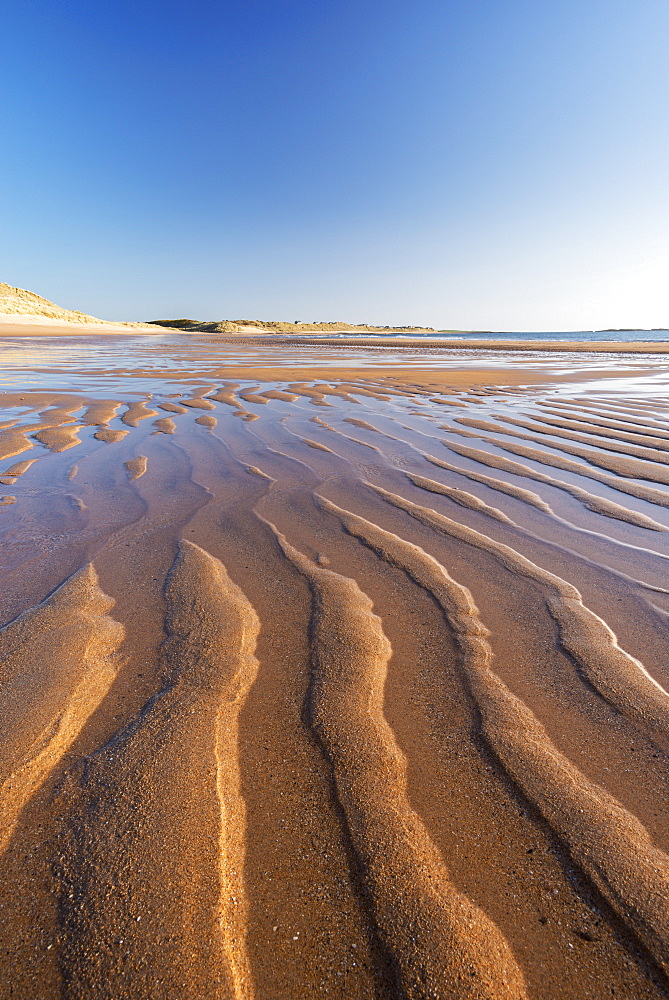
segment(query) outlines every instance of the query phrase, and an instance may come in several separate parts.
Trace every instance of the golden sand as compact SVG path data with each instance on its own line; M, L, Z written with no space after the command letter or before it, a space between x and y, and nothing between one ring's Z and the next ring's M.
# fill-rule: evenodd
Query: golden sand
M0 783L0 947L0 998L95 1000L382 1000L660 1000L669 996L669 632L669 404L646 361L600 370L620 388L593 380L599 361L569 371L560 357L533 368L524 361L431 368L384 356L372 365L327 364L327 347L299 366L232 363L207 339L149 366L113 363L107 376L65 368L48 382L0 393L0 481L12 492L0 498Z

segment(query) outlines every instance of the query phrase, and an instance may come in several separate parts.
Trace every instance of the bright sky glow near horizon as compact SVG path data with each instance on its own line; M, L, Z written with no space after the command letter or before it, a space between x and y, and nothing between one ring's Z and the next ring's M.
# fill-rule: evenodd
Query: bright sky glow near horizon
M0 69L0 191L0 279L36 292L62 305L114 319L243 318L429 325L438 328L530 331L669 326L669 4L664 0L451 0L234 0L163 1L13 0L3 8L3 57Z

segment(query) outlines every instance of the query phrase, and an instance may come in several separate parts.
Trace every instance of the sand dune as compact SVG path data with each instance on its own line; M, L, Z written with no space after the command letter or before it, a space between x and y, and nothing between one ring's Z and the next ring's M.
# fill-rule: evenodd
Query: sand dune
M423 376L420 368L311 366L253 370L254 358L222 365L219 345L195 341L144 367L133 358L101 380L99 367L58 375L58 391L24 389L0 394L0 474L12 494L0 499L0 717L1 846L0 997L48 1000L295 1000L302 997L344 1000L597 1000L609 996L651 1000L669 997L669 828L665 804L669 780L669 480L665 477L669 416L653 377L609 390L547 367L523 386L517 371L467 368Z
M0 313L6 316L19 317L23 316L44 318L61 322L84 323L91 323L98 324L104 322L82 312L64 309L44 298L29 291L11 286L0 282Z
M63 308L35 293L0 282L0 331L8 333L12 336L33 336L38 335L55 336L89 332L119 335L125 332L137 333L138 328L143 334L160 333L160 329L148 324L140 323L110 322L98 319L80 311Z

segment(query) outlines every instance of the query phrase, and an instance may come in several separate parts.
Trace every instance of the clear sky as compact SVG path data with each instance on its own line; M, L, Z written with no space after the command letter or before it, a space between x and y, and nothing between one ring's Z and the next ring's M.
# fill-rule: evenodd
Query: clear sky
M11 0L3 6L0 72L0 279L104 318L135 319L176 317L329 320L469 329L548 330L669 326L669 5L666 0L167 0Z

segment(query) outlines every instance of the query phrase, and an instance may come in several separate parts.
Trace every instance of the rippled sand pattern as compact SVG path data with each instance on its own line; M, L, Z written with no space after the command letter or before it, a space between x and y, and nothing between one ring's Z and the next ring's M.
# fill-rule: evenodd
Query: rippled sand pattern
M359 378L349 369L308 378L297 370L255 380L231 367L228 379L194 373L129 388L111 377L106 393L21 391L0 399L0 481L12 491L0 497L0 737L1 997L64 1000L569 1000L669 998L669 406L651 384L625 392L546 383L527 387L442 377L440 384L396 371Z

